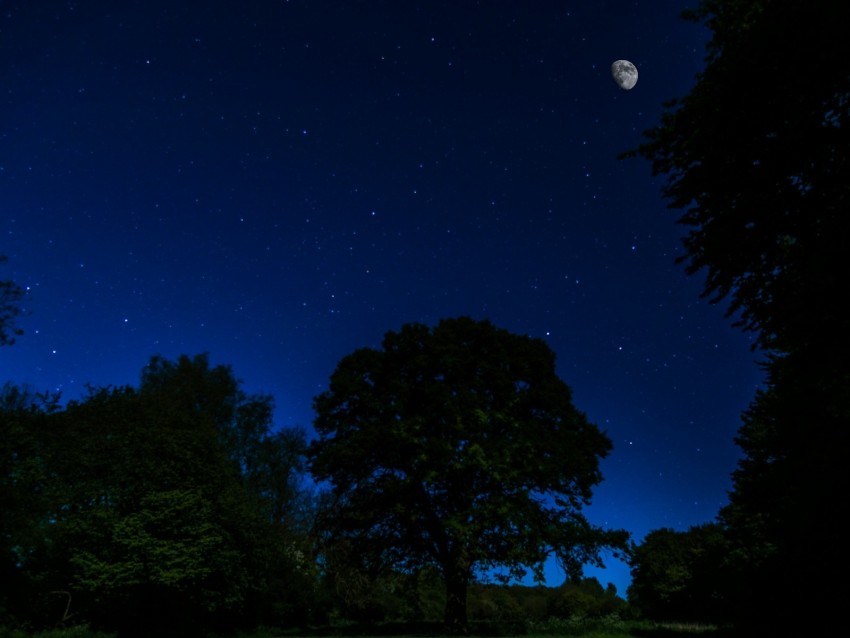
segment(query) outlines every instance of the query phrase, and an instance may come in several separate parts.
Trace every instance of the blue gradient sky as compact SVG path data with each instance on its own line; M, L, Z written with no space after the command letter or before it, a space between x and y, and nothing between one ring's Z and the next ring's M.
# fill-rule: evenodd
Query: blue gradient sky
M644 159L618 160L617 154L638 145L643 131L658 122L665 100L686 94L703 65L706 30L678 18L686 2L419 1L261 0L254 2L45 2L0 3L0 253L9 256L0 273L30 290L22 338L0 352L0 378L77 399L87 386L134 384L150 356L208 353L212 362L230 364L247 391L274 395L278 426L311 425L313 397L323 390L338 360L360 346L377 346L386 331L464 314L546 340L557 355L560 376L573 388L575 405L609 434L615 445L587 516L596 524L628 529L638 541L651 529L708 523L724 503L739 452L733 442L741 415L763 378L746 336L700 296L702 277L688 277L676 263L683 231ZM640 74L636 88L624 92L611 79L608 66L621 57L636 63ZM614 561L605 572L588 572L625 593L629 570ZM553 569L549 584L558 585L562 576Z

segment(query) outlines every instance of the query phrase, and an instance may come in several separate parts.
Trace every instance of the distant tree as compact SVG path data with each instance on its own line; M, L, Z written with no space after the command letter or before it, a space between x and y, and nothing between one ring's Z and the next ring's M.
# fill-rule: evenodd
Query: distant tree
M660 123L635 152L652 161L654 173L668 175L664 191L672 207L685 211L678 221L688 228L682 260L690 274L706 274L704 295L716 302L729 298L728 314L742 328L755 333L766 373L766 386L746 411L737 441L745 455L734 474L729 506L720 515L737 558L738 576L728 583L738 594L741 621L773 622L784 630L795 620L811 628L812 619L824 618L823 608L838 609L845 604L838 589L790 588L788 582L813 583L822 575L819 561L811 559L814 548L841 547L843 528L831 522L848 518L847 500L836 489L844 482L844 451L836 442L850 424L850 320L843 292L850 275L845 243L850 229L850 68L841 64L847 6L830 0L704 0L685 17L704 24L712 31L705 65L689 95L669 103ZM834 569L840 572L848 567L839 552Z
M627 592L629 604L644 617L658 621L719 622L730 620L726 593L730 587L728 579L733 573L727 568L728 546L721 526L715 522L691 527L686 531L677 531L668 528L656 529L647 534L642 542L633 547L629 560L631 568L632 581Z
M22 313L21 303L25 297L25 290L11 280L1 280L0 285L0 346L15 344L15 338L23 334L22 330L15 325L15 321ZM0 263L6 263L7 257L0 254Z
M450 630L463 631L467 624L466 588L478 572L497 566L507 567L511 576L521 576L529 566L539 580L546 557L555 554L570 575L579 576L584 563L599 562L602 548L623 549L629 534L620 530L606 531L591 525L580 511L590 501L592 488L602 480L598 462L611 451L611 440L572 405L571 390L555 373L555 355L542 340L515 335L482 321L463 318L443 320L434 328L412 323L385 335L381 349L363 348L341 359L331 377L329 389L314 399L317 437L308 451L309 467L316 481L330 484L333 500L319 524L328 545L343 544L367 575L388 566L411 574L428 565L439 570L446 588L445 623Z
M627 615L627 604L625 600L617 595L616 587L610 582L605 589L595 576L574 581L567 581L556 590L557 594L553 603L551 611L551 615L562 618L598 618L615 614L623 616Z
M475 621L503 627L502 631L510 631L508 628L526 620L518 597L510 586L496 583L474 583L469 587L468 598L469 617Z

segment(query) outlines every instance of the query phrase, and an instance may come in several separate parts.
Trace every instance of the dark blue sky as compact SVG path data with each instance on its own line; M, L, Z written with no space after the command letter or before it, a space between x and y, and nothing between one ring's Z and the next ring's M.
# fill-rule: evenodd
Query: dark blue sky
M45 2L0 2L0 252L9 258L0 273L30 290L22 338L0 352L0 378L78 399L87 386L134 384L150 356L208 353L212 362L231 365L247 391L274 395L277 426L311 425L313 397L324 389L337 361L360 346L378 346L383 334L404 324L465 315L546 340L558 357L559 374L574 390L574 404L610 435L614 445L588 515L593 523L629 529L637 540L658 527L681 529L711 520L725 500L739 452L732 439L762 377L747 337L723 317L724 308L699 299L703 281L674 263L684 231L661 195L662 184L643 159L617 160L659 119L664 101L687 93L703 65L706 30L678 18L689 2L292 0L234 2ZM610 78L609 64L622 57L635 63L640 73L636 88L624 92ZM629 572L615 563L597 576L625 593Z

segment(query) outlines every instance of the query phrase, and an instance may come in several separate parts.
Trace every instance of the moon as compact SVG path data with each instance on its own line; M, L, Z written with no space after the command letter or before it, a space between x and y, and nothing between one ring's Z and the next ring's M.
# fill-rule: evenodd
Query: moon
M638 79L638 71L634 64L627 60L617 60L611 64L611 73L614 80L622 89L629 90L634 87Z

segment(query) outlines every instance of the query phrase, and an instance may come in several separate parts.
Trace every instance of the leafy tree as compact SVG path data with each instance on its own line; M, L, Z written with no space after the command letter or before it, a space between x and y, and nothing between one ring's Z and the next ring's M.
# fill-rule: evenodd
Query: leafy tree
M468 601L469 615L472 620L481 623L485 623L494 627L501 625L504 628L514 627L525 620L520 601L511 587L494 583L475 583L469 588Z
M266 397L245 395L228 366L210 366L205 355L168 361L155 356L144 371L140 388L91 388L88 395L51 414L29 449L22 437L13 450L18 468L39 468L28 483L45 485L32 530L17 546L19 571L35 590L72 592L75 618L105 629L161 635L168 630L186 634L205 630L255 626L258 622L290 620L297 615L293 603L307 609L314 574L294 543L303 542L298 532L284 526L296 518L286 512L292 489L305 443L298 433L270 432L271 407Z
M771 364L767 387L760 391L745 413L736 441L744 453L734 473L729 504L720 510L719 520L725 525L736 572L733 580L740 623L767 618L784 627L796 623L811 628L814 621L833 626L845 602L841 591L835 588L787 587L790 582L810 583L823 576L823 551L841 546L843 531L839 522L850 514L841 486L846 480L846 456L839 442L850 423L850 370L845 366L830 366L820 357L805 356L801 351ZM831 569L844 570L848 560L840 552L828 560Z
M345 546L365 574L376 574L388 566L411 574L428 565L438 569L446 587L445 623L450 630L465 630L467 587L478 572L502 565L514 578L524 574L528 566L540 580L544 560L554 552L570 575L579 576L583 563L597 562L602 548L622 549L629 535L623 531L606 531L591 525L580 511L590 501L592 488L602 480L598 462L611 451L611 440L573 406L570 389L555 373L555 355L542 340L512 334L487 322L463 318L442 320L435 328L413 323L385 335L381 349L362 348L341 359L331 377L329 389L314 399L317 437L308 450L309 467L317 482L331 484L332 502L320 523L327 545Z
M9 345L14 343L16 337L22 335L23 331L15 325L15 320L22 313L21 304L25 296L25 291L17 284L11 280L4 280L0 282L0 346ZM7 257L0 254L0 263L7 262Z
M0 389L0 626L18 622L29 613L30 604L37 596L36 587L24 568L34 547L41 546L44 534L44 522L51 507L53 489L50 471L46 463L45 441L49 438L50 415L57 410L58 396L38 393L27 387L19 387L7 382Z
M633 547L629 557L632 580L627 592L629 603L644 617L658 621L712 622L727 621L729 614L726 593L729 589L728 577L733 573L726 568L728 546L721 526L715 522L691 527L686 531L681 532L666 528L651 531L640 544Z
M610 582L605 589L594 576L576 581L567 581L556 590L557 594L551 609L551 615L561 618L600 618L616 614L624 617L627 612L627 604L625 600L617 595L616 587Z
M742 328L755 333L767 375L766 384L745 413L737 441L745 455L734 474L729 506L720 514L737 561L738 576L729 583L738 596L742 619L764 624L768 619L784 629L797 619L806 624L843 605L838 589L788 588L790 582L810 583L821 577L820 562L812 558L817 548L842 546L841 526L830 522L848 518L847 501L834 491L843 481L844 452L835 442L850 422L850 320L842 292L850 273L845 244L850 228L850 153L850 70L841 61L846 6L826 0L802 3L794 0L704 0L685 17L705 24L711 31L705 67L688 96L670 102L659 126L651 129L636 152L652 162L654 173L668 175L664 191L672 207L685 211L678 221L688 228L681 260L690 274L706 273L704 295L716 302L729 299L728 315ZM842 571L847 563L840 559L835 569Z
M73 590L79 612L96 625L115 630L161 632L167 628L199 630L210 622L234 623L250 596L252 556L244 552L259 549L251 524L261 522L242 493L238 472L227 455L209 414L231 399L231 393L218 394L213 374L208 384L196 386L195 403L172 400L167 391L151 393L147 387L140 391L129 387L94 389L83 400L70 402L59 418L50 464L64 492L51 518L49 551L43 559L52 588ZM203 371L204 362L196 362L186 372Z
M101 508L95 512L104 525L97 546L80 542L71 556L76 586L95 596L99 603L110 608L111 615L124 615L124 623L113 617L110 622L127 631L126 620L131 619L137 628L160 632L205 627L204 612L220 619L223 610L245 595L225 580L228 575L237 574L245 580L240 564L245 558L239 548L233 545L226 524L210 502L195 490L176 490L152 492L144 496L134 510L123 513ZM155 612L160 621L153 623L146 615ZM81 531L90 532L92 528L87 526Z
M718 300L730 297L729 316L740 310L739 326L756 332L761 345L784 353L819 344L847 345L848 316L838 291L850 273L844 239L850 226L847 217L850 163L850 70L834 63L843 56L842 38L845 7L829 0L801 3L794 0L704 0L685 17L705 23L711 30L706 66L688 96L669 102L659 125L646 133L648 139L637 151L652 162L653 172L669 177L664 192L673 208L686 210L678 221L690 229L684 241L686 252L681 258L690 274L706 271L705 296Z

